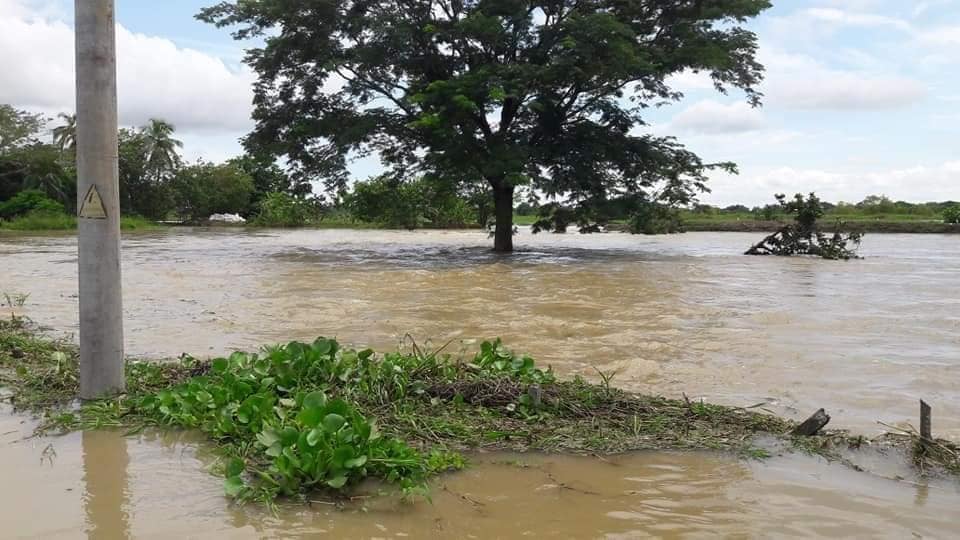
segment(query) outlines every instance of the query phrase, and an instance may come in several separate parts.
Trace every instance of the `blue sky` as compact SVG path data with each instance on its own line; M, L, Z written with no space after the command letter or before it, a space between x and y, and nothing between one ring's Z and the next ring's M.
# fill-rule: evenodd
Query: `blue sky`
M650 112L649 119L653 133L674 135L708 160L731 160L740 164L740 176L715 175L712 179L713 192L702 199L714 204L763 204L776 192L816 191L828 200L857 201L875 192L910 201L960 199L960 160L956 145L960 128L960 54L960 0L774 0L775 6L750 25L760 36L760 60L768 67L763 108L750 109L739 94L718 95L701 75L686 73L671 81L687 95L682 102ZM204 24L192 18L210 0L117 0L121 123L134 125L158 115L176 123L188 158L223 159L241 151L237 139L249 130L249 85L254 76L241 63L242 47L231 40L227 32ZM0 102L51 114L72 109L72 0L0 0L0 66ZM353 167L357 177L377 172L377 163L368 160Z

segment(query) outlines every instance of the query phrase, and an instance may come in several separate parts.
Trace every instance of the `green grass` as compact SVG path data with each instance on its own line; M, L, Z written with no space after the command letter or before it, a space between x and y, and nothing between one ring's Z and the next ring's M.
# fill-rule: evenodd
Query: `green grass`
M837 220L852 222L889 221L904 222L943 222L942 217L937 214L898 214L892 213L878 214L856 213L841 213L827 212L820 221L826 223L832 223ZM689 211L681 211L681 218L686 223L717 222L758 221L757 215L749 212L698 213ZM787 216L780 215L774 217L773 221L787 221Z
M54 213L39 213L35 212L7 221L0 221L0 229L25 232L46 231L62 231L77 230L77 218L73 215ZM120 226L122 230L130 231L139 230L154 230L163 228L162 225L138 216L121 216Z

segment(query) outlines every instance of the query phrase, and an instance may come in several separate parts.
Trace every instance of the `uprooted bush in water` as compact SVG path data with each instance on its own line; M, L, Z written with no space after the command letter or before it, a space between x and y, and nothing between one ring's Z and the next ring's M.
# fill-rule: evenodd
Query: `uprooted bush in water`
M817 220L824 215L824 209L819 198L812 192L805 200L802 194L797 193L793 200L787 201L785 195L779 193L775 196L784 214L793 216L794 222L783 227L746 251L745 255L774 255L778 256L809 255L821 257L825 259L846 259L857 258L856 251L862 241L862 233L854 232L845 233L840 231L844 223L838 221L832 235L825 234L817 228Z

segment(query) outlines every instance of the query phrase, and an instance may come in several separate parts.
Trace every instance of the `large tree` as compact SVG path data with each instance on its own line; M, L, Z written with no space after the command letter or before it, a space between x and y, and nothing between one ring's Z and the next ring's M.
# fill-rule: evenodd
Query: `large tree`
M627 195L682 203L704 187L707 165L671 138L641 133L644 108L682 97L666 83L668 76L689 70L707 72L718 89L741 88L750 104L758 104L762 68L755 60L756 36L741 25L771 4L766 0L245 0L221 3L203 10L197 17L220 26L238 26L235 38L262 37L264 45L248 51L247 61L260 76L255 85L255 130L245 139L249 149L285 157L300 175L324 177L332 189L343 187L348 157L378 153L391 174L403 179L426 173L490 185L495 205L495 250L512 251L514 189L521 184L564 204L563 210L583 225L600 217L596 211L609 197Z

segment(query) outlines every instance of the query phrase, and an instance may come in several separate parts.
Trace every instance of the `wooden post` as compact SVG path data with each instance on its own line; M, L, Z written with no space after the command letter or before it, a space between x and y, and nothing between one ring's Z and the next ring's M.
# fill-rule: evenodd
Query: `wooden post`
M933 441L932 432L931 407L924 401L920 399L920 431L921 439L925 442Z
M830 421L830 417L823 408L821 408L793 430L790 434L796 436L811 436L815 435Z

